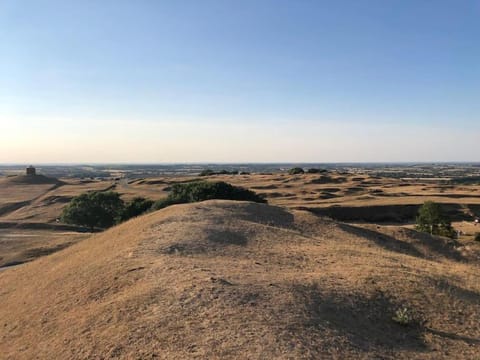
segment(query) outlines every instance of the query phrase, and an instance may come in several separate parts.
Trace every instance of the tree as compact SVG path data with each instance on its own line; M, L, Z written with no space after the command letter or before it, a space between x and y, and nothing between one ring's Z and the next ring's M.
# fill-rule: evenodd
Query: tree
M121 221L125 221L131 218L136 217L144 213L149 210L152 206L154 202L152 200L146 199L142 197L136 197L127 203L122 212L121 217Z
M455 231L451 225L450 221L443 213L440 205L436 203L431 201L427 201L420 207L416 221L416 229L419 231L429 233L432 235L437 235L451 237L451 238L455 237Z
M209 176L217 174L212 170L210 169L205 169L200 172L199 176Z
M265 203L266 201L263 197L250 190L235 186L222 181L215 182L199 181L195 181L195 182L183 183L173 185L170 193L167 198L157 201L153 208L157 210L175 204L189 203L215 199L246 201Z
M308 170L307 168L307 173L311 174L324 173L328 171L324 169L313 168L309 168Z
M294 167L296 168L292 168L287 172L291 175L302 174L304 174L305 171L302 168L298 167Z
M89 227L93 231L95 227L106 228L113 226L119 221L124 210L124 203L119 194L111 191L105 192L94 191L82 194L74 198L64 209L61 216L61 220L66 223Z

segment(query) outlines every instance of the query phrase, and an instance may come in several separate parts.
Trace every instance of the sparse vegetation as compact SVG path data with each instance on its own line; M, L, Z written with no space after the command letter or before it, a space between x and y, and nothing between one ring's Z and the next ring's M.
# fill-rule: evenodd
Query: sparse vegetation
M213 170L209 169L205 169L200 172L199 176L208 176L215 175L215 172Z
M412 317L408 308L404 307L403 307L396 310L395 314L392 318L393 321L403 326L407 326L412 323L413 318Z
M267 202L264 198L252 191L241 187L234 186L225 182L217 182L195 181L197 182L183 183L173 185L170 193L167 198L161 200L156 202L153 207L156 210L175 204L188 203L214 199L236 200L243 201L250 201L263 203Z
M432 201L428 201L423 204L419 210L418 215L416 219L416 229L419 231L429 233L432 235L438 235L453 238L455 237L455 231L451 225L450 221L443 213L440 205Z
M291 175L304 174L305 172L302 168L298 167L293 167L295 168L292 168L287 172Z

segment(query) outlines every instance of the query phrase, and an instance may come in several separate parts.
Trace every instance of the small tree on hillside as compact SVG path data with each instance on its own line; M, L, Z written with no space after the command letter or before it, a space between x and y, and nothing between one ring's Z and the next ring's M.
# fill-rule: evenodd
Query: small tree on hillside
M82 194L72 199L72 200L64 209L61 216L61 222L89 227L93 231L95 227L103 228L107 228L112 226L118 222L124 210L124 203L119 194L111 191L107 192L99 192L95 191Z
M418 215L416 219L416 229L419 231L429 233L432 235L437 235L444 236L452 238L455 237L455 231L447 217L443 213L440 205L432 201L428 201L423 204L419 210Z

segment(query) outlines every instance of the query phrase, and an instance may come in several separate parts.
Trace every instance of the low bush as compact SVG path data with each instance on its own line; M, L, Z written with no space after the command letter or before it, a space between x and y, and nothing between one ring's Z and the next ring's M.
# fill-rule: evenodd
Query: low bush
M312 174L324 173L328 171L324 169L313 168L309 168L308 170L307 168L307 173Z
M396 310L394 315L392 318L393 321L403 326L407 326L411 324L413 319L408 308L404 307Z
M215 172L213 170L209 169L204 169L206 170L201 171L199 175L200 176L208 176L215 175Z
M125 221L131 218L136 217L146 212L151 208L154 203L152 200L146 199L142 197L136 197L126 204L122 212L121 217L121 221Z
M296 168L292 168L287 172L291 175L302 174L306 173L305 172L302 168L298 167L294 167Z
M476 232L478 233L475 233L474 239L475 241L479 241L480 243L480 232Z
M216 182L199 181L187 183L177 184L172 186L171 191L167 198L158 201L154 204L153 209L158 210L170 205L176 204L197 202L206 200L217 199L245 201L250 201L262 203L267 202L264 198L252 191L241 187L234 186L225 182Z

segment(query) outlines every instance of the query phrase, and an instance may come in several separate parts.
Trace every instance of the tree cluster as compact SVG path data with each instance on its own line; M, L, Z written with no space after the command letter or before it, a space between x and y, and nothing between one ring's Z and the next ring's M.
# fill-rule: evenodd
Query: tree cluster
M111 191L106 192L92 191L80 195L74 198L64 209L60 218L63 223L73 224L87 227L92 231L96 228L106 229L118 223L140 215L151 208L153 201L139 197L134 198L132 201L125 203L120 197L118 193Z

